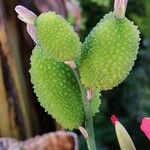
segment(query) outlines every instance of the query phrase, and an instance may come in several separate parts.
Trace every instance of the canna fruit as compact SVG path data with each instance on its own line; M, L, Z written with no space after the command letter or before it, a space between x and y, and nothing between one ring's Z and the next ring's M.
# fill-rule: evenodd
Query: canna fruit
M98 89L102 90L106 90L111 89L116 86L120 83L126 78L129 73L129 72L134 64L135 59L136 59L139 46L139 32L136 26L130 21L125 17L121 19L116 18L113 12L110 13L105 15L104 17L91 32L88 36L83 44L82 48L81 56L79 61L79 65L80 69L82 83L88 88Z
M74 32L73 27L64 19L61 16L57 15L53 12L49 12L47 13L42 13L37 19L35 24L37 28L37 33L39 44L39 45L43 47L46 52L46 54L60 61L65 61L74 60L80 55L81 47L81 43L80 43L78 35Z
M37 96L40 103L45 109L48 113L52 115L57 121L59 123L65 128L70 129L79 128L79 126L81 126L85 119L85 117L83 105L83 101L81 95L80 89L76 78L72 70L69 66L65 64L52 59L43 52L44 50L38 46L36 46L33 51L31 58L31 67L30 71L31 75L31 80L34 86L34 90ZM100 104L99 95L98 91L92 100L92 106L93 116L98 110L98 108Z

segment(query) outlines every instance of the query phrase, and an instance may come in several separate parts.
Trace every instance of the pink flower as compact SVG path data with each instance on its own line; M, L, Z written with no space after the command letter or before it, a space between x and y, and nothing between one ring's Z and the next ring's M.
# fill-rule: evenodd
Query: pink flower
M143 118L141 126L140 126L142 131L143 131L149 140L150 140L150 118L146 117L144 118Z

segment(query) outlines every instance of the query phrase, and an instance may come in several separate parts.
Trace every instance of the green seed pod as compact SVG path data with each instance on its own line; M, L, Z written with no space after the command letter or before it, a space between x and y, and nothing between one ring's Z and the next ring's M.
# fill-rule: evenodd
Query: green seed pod
M81 57L79 61L80 72L81 74L81 79L83 83L87 88L91 88L95 89L97 88L101 90L106 90L111 89L116 86L120 83L126 78L129 73L129 72L134 64L135 59L136 59L139 46L139 32L136 26L130 21L126 18L121 19L117 19L114 14L112 12L108 14L104 16L104 17L91 32L86 39L81 49L82 51Z
M45 50L47 55L51 56L59 61L74 60L80 55L81 47L81 43L80 43L78 35L74 32L73 27L64 19L61 16L57 15L53 12L49 12L47 13L43 13L37 18L36 22L38 41L39 39L39 45L43 47Z
M65 64L52 59L43 53L44 50L39 47L35 47L35 48L31 57L31 67L30 71L31 75L31 80L34 86L34 90L37 96L40 103L45 109L48 113L52 115L64 128L70 129L79 128L79 126L81 126L85 119L84 109L83 106L83 102L78 82L72 70L69 66ZM100 104L99 99L98 93L97 93L93 100L92 104L93 108L93 113L94 115L97 111Z

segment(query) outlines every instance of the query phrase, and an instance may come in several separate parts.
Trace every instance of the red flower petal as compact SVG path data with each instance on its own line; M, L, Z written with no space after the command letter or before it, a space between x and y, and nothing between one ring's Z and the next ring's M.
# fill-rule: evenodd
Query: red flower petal
M119 121L117 117L114 115L112 115L111 120L111 121L115 126L116 122L118 122Z
M146 117L144 118L143 118L141 126L140 126L142 131L143 131L149 140L150 140L150 118Z

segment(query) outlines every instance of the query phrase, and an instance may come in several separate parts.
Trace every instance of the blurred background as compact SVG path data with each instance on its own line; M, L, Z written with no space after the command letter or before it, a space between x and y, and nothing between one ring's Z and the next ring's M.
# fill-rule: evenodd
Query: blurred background
M51 10L61 15L65 18L74 26L75 30L79 35L82 42L90 31L99 21L103 16L105 14L113 10L113 0L12 0L0 0L0 137L14 137L23 140L36 135L41 135L41 134L62 129L51 116L44 112L44 109L40 106L34 93L30 79L29 69L30 67L30 57L34 44L32 40L26 31L26 25L16 18L17 16L14 10L15 6L20 4L35 12L38 16L41 12L45 12ZM141 119L146 116L150 116L150 39L150 0L129 0L126 16L131 20L133 20L137 26L138 25L141 32L141 42L137 60L133 69L127 79L117 87L110 91L102 92L102 104L99 112L94 119L95 132L96 136L96 142L99 150L117 150L119 148L113 125L111 123L110 118L112 114L116 114L119 118L122 124L125 126L134 142L137 150L150 150L150 142L141 131L140 128ZM81 136L80 141L80 150L86 150L85 142ZM78 131L74 131L79 135Z

